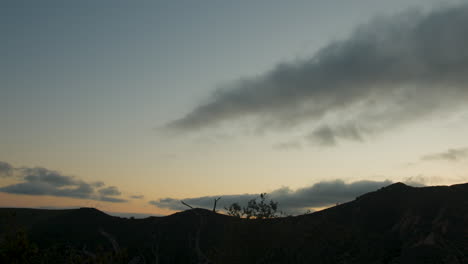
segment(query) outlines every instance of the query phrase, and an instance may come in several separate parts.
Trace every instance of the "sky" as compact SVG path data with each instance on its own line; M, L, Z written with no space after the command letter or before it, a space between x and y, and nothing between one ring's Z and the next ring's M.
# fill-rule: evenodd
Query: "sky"
M324 208L399 181L415 186L452 184L468 182L468 31L468 1L456 0L324 0L154 1L92 0L74 1L0 1L0 158L0 207L68 208L73 207L94 207L112 213L163 215L185 209L179 200L209 209L218 196L220 208L236 201L244 202L266 191L286 212L297 213Z

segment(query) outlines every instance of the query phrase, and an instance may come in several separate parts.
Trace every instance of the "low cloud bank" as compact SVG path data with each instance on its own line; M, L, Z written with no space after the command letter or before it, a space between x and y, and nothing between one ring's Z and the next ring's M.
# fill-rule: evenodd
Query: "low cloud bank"
M293 190L287 187L280 188L268 193L268 198L279 202L279 209L289 214L298 214L305 213L310 208L316 208L330 206L339 203L350 201L363 194L368 192L375 191L382 187L392 184L393 182L388 180L382 181L370 181L366 180L346 183L342 180L336 180L332 181L325 181L314 184L310 186ZM160 208L164 208L174 210L184 210L188 208L181 203L182 200L192 206L210 209L213 207L215 198L222 197L218 202L217 208L221 209L231 204L236 202L243 206L247 205L247 202L252 199L257 198L259 194L241 194L237 195L230 195L208 196L182 199L166 198L150 201L149 203Z
M64 175L59 172L40 167L28 168L30 167L14 167L10 164L5 162L0 162L0 176L5 177L15 177L23 182L6 186L0 187L0 192L15 194L34 195L47 195L61 197L79 198L116 203L120 203L127 202L127 200L119 198L121 194L117 187L113 186L105 187L104 182L95 182L89 183L72 176L68 176Z

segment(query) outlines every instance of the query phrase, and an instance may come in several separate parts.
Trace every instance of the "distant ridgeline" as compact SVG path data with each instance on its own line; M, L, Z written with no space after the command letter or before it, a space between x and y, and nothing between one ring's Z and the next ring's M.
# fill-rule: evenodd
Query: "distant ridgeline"
M85 208L65 210L13 209L0 209L0 263L181 263L360 263L450 263L457 264L468 263L468 184L416 188L397 183L359 197L355 200L319 212L293 217L266 219L246 219L219 214L203 209L193 209L163 217L150 217L143 219L129 219L110 216L95 209Z

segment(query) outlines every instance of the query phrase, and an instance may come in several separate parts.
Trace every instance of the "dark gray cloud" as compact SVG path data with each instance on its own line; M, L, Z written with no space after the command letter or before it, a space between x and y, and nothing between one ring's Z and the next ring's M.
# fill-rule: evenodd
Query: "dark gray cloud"
M118 187L112 186L108 186L110 187L103 188L97 191L102 195L111 196L121 195L121 192L116 188Z
M314 143L324 146L332 146L336 145L339 139L345 139L357 141L362 141L363 139L361 133L357 127L353 125L349 125L345 126L343 125L332 128L327 125L323 125L313 130L310 134L305 138Z
M8 177L13 175L14 169L9 163L4 162L0 161L0 177Z
M195 131L238 120L251 120L259 129L280 130L302 125L313 131L308 137L321 144L330 145L336 144L337 140L362 140L367 133L380 133L399 126L422 119L434 114L448 112L465 105L468 97L468 3L454 7L438 9L430 12L409 11L399 15L377 18L357 28L348 39L331 43L320 50L311 58L280 64L270 71L262 75L233 82L227 87L222 87L214 92L209 100L199 106L185 116L168 124L165 129L180 132Z
M130 198L135 199L143 199L144 197L144 195L133 195L131 196L130 197Z
M443 152L426 155L421 158L423 160L440 160L457 161L468 158L468 148L456 148L454 149L448 149L447 151Z
M374 191L382 187L392 184L390 180L382 181L358 181L350 183L346 183L342 180L336 180L334 181L326 181L317 183L313 185L295 190L285 187L273 191L268 194L270 198L278 202L280 210L292 214L298 214L306 212L309 207L324 207L352 200L358 196L368 192ZM231 204L237 202L243 206L245 206L249 200L258 197L258 194L241 194L237 195L229 195L209 196L181 199L193 207L212 208L215 198L222 197L218 202L218 208L222 208ZM151 201L148 203L161 208L166 208L174 210L184 210L188 208L182 204L180 199L168 198Z
M65 176L56 171L54 171L39 167L33 168L21 168L19 169L22 173L25 181L32 183L46 183L52 186L57 187L61 187L65 186L76 185L76 181L73 177L69 176Z
M114 197L104 196L99 196L96 200L107 202L116 203L123 203L128 202L128 200Z
M328 126L323 126L316 129L310 134L306 137L312 141L318 142L320 145L327 146L332 146L336 144L336 137L334 131Z
M0 187L0 192L29 195L47 195L61 197L66 197L86 199L118 203L127 202L127 200L109 196L116 196L120 195L119 190L113 186L108 187L97 190L97 188L105 186L103 182L88 183L75 177L63 175L59 172L40 167L30 168L26 167L16 168L5 162L1 162L2 166L16 173L22 180L22 182L6 186Z
M25 182L2 187L0 189L1 192L11 193L15 194L38 195L47 195L64 197L83 198L89 198L93 194L93 190L91 186L85 183L74 183L70 185L66 188L59 188L58 187L46 182L34 181L36 182Z

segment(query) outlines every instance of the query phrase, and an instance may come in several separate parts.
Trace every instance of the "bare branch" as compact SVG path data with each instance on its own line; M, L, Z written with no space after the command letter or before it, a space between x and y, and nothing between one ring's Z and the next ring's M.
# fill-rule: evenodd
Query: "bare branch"
M182 204L192 209L194 209L194 208L183 201L181 201Z
M216 212L216 206L219 199L220 201L221 197L218 198L217 197L214 201L213 213L214 212Z

